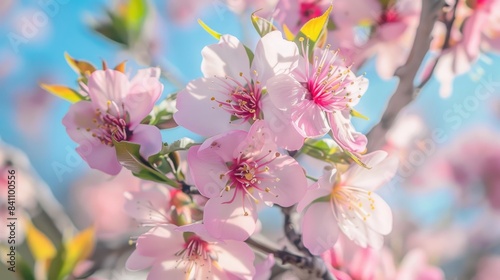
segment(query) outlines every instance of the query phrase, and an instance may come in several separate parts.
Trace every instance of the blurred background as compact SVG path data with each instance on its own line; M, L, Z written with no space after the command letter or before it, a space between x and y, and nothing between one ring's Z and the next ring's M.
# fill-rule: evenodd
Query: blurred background
M202 48L217 41L204 31L196 21L199 17L217 32L233 34L252 48L259 37L249 22L250 13L255 10L252 1L243 9L234 9L222 0L150 1L141 39L148 46L135 49L116 43L93 29L108 18L106 10L116 11L120 1L86 1L64 0L55 1L2 0L0 4L0 155L1 174L12 162L18 171L17 204L26 217L40 215L36 200L41 198L48 203L40 208L57 218L55 223L73 223L78 231L95 224L98 244L95 251L104 254L116 253L116 264L127 258L123 244L137 227L123 211L123 192L138 189L140 181L127 173L112 178L90 169L74 150L76 145L67 135L61 121L71 105L39 88L40 83L58 84L76 87L76 74L66 62L64 53L99 66L104 59L111 67L127 60L127 72L134 73L137 69L150 65L167 69L170 74L164 81L164 97L181 89L187 82L202 75L200 69ZM395 179L380 191L392 207L395 218L394 232L385 239L397 262L412 248L422 248L431 264L439 266L444 270L447 279L500 279L500 268L500 58L493 52L483 52L465 73L460 73L453 81L453 89L445 98L440 93L440 82L433 76L410 105L403 110L387 135L384 148L401 155L401 167ZM366 134L380 119L390 97L396 89L398 78L382 79L376 71L376 58L370 56L357 71L366 75L371 85L357 107L369 120L355 119L355 127ZM182 137L201 138L181 128L163 130L164 141L171 142ZM140 274L133 274L117 268L106 271L108 279L142 279ZM60 237L56 226L47 225L42 218L36 225L55 243ZM0 267L0 279L14 279L5 267ZM272 219L263 217L263 225L273 227ZM7 191L2 176L2 200ZM72 221L58 215L63 211ZM105 263L102 267L113 268L113 264ZM432 54L427 54L425 61L432 60ZM3 227L0 237L5 238Z

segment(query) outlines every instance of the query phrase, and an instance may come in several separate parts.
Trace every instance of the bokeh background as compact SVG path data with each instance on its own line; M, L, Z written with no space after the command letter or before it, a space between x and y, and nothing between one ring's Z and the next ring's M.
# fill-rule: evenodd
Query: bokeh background
M481 271L500 265L500 148L500 57L486 52L472 67L470 71L455 78L452 95L446 99L439 96L439 83L433 77L417 98L402 114L389 135L387 148L400 154L402 158L402 167L395 180L380 191L390 203L396 216L394 233L385 240L400 257L407 249L418 246L426 251L431 261L444 269L447 279L470 279L477 276L478 267L485 266ZM33 182L23 181L18 190L20 196L36 196L36 186L45 183L80 229L94 222L101 225L100 239L114 240L120 230L129 228L132 224L122 213L123 191L136 188L138 183L125 173L114 180L90 170L74 151L76 144L70 140L61 122L70 104L46 92L39 87L40 83L75 85L76 74L66 63L64 53L99 65L103 59L111 66L126 60L129 73L144 66L142 62L121 47L92 30L91 25L105 17L105 9L113 6L113 1L86 1L66 0L48 13L45 1L2 0L0 7L0 135L2 143L18 149L27 156L34 172ZM235 35L252 47L258 38L250 24L248 14L236 15L219 1L204 1L202 8L191 11L194 15L171 14L168 1L156 0L151 3L150 39L154 44L155 62L169 69L173 77L170 81L164 80L164 97L176 91L190 80L200 76L201 48L216 41L198 25L195 18L200 18L215 30ZM361 132L368 132L379 120L390 96L397 85L397 79L381 80L375 70L375 63L372 58L360 70L370 81L370 87L357 108L370 120L355 120L355 125ZM185 136L197 139L197 136L181 128L163 130L164 141L171 142ZM19 42L13 39L15 34L21 34L26 27L33 29L30 38ZM39 12L48 14L47 21L35 23ZM498 269L488 274L500 277ZM269 212L269 219L277 219L276 214ZM2 267L0 278L8 277ZM437 129L439 134L439 141L433 140ZM110 220L96 221L100 215L102 220L109 216ZM115 279L125 279L123 275Z

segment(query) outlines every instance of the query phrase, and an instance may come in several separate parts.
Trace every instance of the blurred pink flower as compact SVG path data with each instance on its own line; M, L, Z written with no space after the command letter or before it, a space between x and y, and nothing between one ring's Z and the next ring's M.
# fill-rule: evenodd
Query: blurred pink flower
M165 186L155 184L150 186L143 186L140 191L132 192L126 192L125 197L127 200L125 204L125 210L127 214L143 225L148 226L157 226L166 224L185 225L201 219L201 212L191 198L180 190L174 189L169 189Z
M263 261L259 262L255 265L255 275L253 279L254 280L266 280L270 279L272 271L271 270L272 268L275 264L275 259L273 254L269 254Z
M473 279L474 280L496 280L500 274L500 256L496 255L492 255L481 258L478 263L477 272Z
M463 74L470 70L472 64L476 62L480 55L481 51L500 51L500 1L496 0L475 0L473 1L461 1L458 3L456 21L452 28L451 37L449 48L445 49L442 53L438 53L439 59L435 69L436 77L440 83L440 95L443 97L449 97L453 89L453 81L456 76ZM437 24L435 34L439 42L443 41L441 38L445 36L446 30L441 24ZM439 50L442 44L434 43L432 48Z
M307 186L306 177L300 166L294 159L287 155L283 155L278 152L272 133L263 121L256 121L252 126L249 132L238 130L228 132L208 139L200 146L191 147L188 154L188 161L193 179L201 194L209 198L204 209L204 222L209 232L217 238L245 240L255 231L255 225L257 218L256 203L261 201L268 205L276 204L286 207L298 202L305 192Z
M282 74L272 78L268 81L267 88L271 99L275 106L291 115L294 126L303 137L311 138L323 136L331 130L334 139L341 148L356 152L362 152L366 149L367 139L363 134L356 132L350 121L350 115L351 107L357 104L368 87L368 80L362 76L356 77L351 70L343 65L336 52L326 49L315 49L314 60L310 61L307 56L300 56L299 67L295 69L292 75L286 75ZM305 49L303 53L309 53Z
M222 241L212 238L206 231L203 224L193 224L182 227L177 227L173 225L166 225L154 228L139 237L136 243L136 249L128 259L126 267L131 270L140 270L151 267L147 280L180 279L251 279L255 273L253 262L255 257L251 248L245 242L226 240Z
M285 24L295 35L303 25L309 20L315 17L321 16L328 8L330 4L331 0L280 0L277 5L275 14L274 18L280 27Z
M94 224L96 231L96 236L101 239L112 240L112 239L128 237L131 231L136 227L136 223L127 215L123 208L126 201L123 194L128 191L138 191L143 181L133 176L128 170L124 170L114 177L111 177L105 174L93 171L83 177L72 186L70 202L71 210L76 224L82 227L87 227Z
M365 168L355 164L351 165L347 171L339 177L335 169L327 170L317 183L313 184L298 205L297 210L304 213L302 224L304 245L314 254L318 255L333 247L337 241L340 229L348 238L360 246L365 247L381 248L383 244L383 235L387 235L392 230L392 213L390 208L383 199L372 191L391 179L397 169L397 160L393 157L388 157L385 151L377 151L360 157L371 169ZM336 221L327 223L324 221Z
M90 97L91 101L81 101L72 105L62 121L70 137L81 145L75 149L91 167L112 175L118 174L122 167L118 161L112 141L130 141L141 145L140 152L145 159L161 150L162 144L160 131L156 127L140 123L150 112L161 94L164 86L159 82L160 68L151 68L138 71L137 75L130 81L123 73L113 70L98 70L92 73L89 79L88 85L85 89Z
M298 150L303 145L303 138L294 130L289 116L274 107L267 94L263 94L268 80L272 77L279 74L287 75L297 66L299 54L295 44L283 39L280 31L274 31L261 38L257 45L254 57L251 64L244 46L238 39L230 35L222 36L219 43L205 47L202 51L203 59L201 68L205 78L201 78L191 81L183 91L179 92L176 105L179 110L173 115L177 123L196 133L208 137L234 129L242 129L247 130L253 122L259 119L265 119L276 136L276 140L279 146L291 150Z

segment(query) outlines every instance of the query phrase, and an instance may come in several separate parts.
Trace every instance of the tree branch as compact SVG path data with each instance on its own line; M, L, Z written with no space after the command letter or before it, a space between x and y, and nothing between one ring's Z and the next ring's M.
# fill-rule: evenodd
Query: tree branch
M312 276L325 280L336 280L335 276L332 275L326 266L322 259L316 256L300 256L287 251L286 248L283 250L278 250L270 248L263 244L249 237L245 242L254 248L259 250L268 254L272 254L276 257L282 260L283 265L284 264L288 263L299 269L306 271Z
M367 135L369 140L368 145L368 151L372 151L381 148L385 143L385 135L392 125L400 111L410 103L416 97L414 83L416 75L429 48L431 40L431 33L440 12L446 1L442 0L422 0L422 8L419 25L417 29L413 45L406 63L397 69L395 75L399 78L399 82L395 92L389 101L386 109L380 121Z

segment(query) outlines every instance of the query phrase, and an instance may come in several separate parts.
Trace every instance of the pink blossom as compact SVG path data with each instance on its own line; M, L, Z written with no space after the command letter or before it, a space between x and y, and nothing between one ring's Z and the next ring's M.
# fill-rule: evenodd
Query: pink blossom
M300 58L299 68L295 69L292 75L278 75L268 81L267 88L272 101L280 109L290 113L295 129L304 137L322 137L331 130L334 139L341 148L356 152L361 152L365 150L367 139L363 134L356 132L350 121L350 111L352 106L356 105L368 86L368 80L362 76L356 77L349 68L345 67L338 58L338 53L327 49L323 50L315 49L313 62L306 56ZM305 49L302 53L308 53Z
M428 264L427 257L423 251L418 249L415 249L408 252L403 259L397 272L395 279L408 280L443 280L445 279L443 271L439 268Z
M136 249L128 259L126 267L131 270L140 270L151 267L147 280L180 279L251 279L255 273L253 262L255 257L253 252L247 244L241 241L234 241L228 240L222 241L212 238L206 231L202 224L193 224L182 227L177 227L173 225L166 225L154 228L139 237L136 243Z
M178 111L174 114L174 118L178 124L200 135L208 137L234 129L248 130L251 124L259 119L265 119L274 133L279 146L291 150L298 150L303 145L303 138L294 130L289 116L276 108L265 93L265 89L268 79L279 74L289 74L298 64L298 49L294 43L284 40L280 32L276 31L266 34L257 44L254 57L251 63L244 46L238 39L230 35L222 36L219 43L205 47L202 51L203 58L202 69L205 78L200 78L192 81L178 94L177 105Z
M160 131L156 127L140 123L150 112L161 94L164 86L159 82L160 68L150 68L139 71L131 81L122 73L114 70L98 70L92 73L88 81L88 87L84 86L91 100L78 102L72 105L62 121L70 137L80 145L76 150L91 167L115 176L121 170L112 141L130 141L141 145L140 152L145 159L161 150L162 144Z
M372 191L390 179L395 173L397 169L397 160L393 157L387 157L387 153L383 151L378 151L362 156L361 160L372 168L368 169L354 164L343 174L339 176L335 169L326 170L324 175L314 184L310 187L307 193L299 203L297 210L304 213L302 224L304 245L314 254L318 255L333 247L339 235L339 229L350 239L360 246L365 247L381 248L383 244L383 235L387 235L392 230L392 216L391 209L383 199ZM333 221L327 223L324 221Z
M112 177L101 172L92 170L83 176L72 185L70 198L71 212L76 224L81 227L87 227L94 224L97 238L104 240L111 240L127 236L138 226L134 222L123 210L123 205L125 201L122 194L127 191L135 191L139 190L141 184L141 180L133 175L127 170L123 170L117 175Z
M276 14L273 18L279 23L280 27L285 24L295 35L305 23L311 19L315 17L321 16L328 8L330 4L331 0L280 0L276 7Z
M298 202L305 192L307 184L305 175L300 166L292 157L279 153L272 134L264 121L256 121L252 126L249 132L238 130L231 131L208 139L200 146L191 147L188 153L188 162L194 182L201 194L209 198L205 206L203 220L211 234L218 238L244 240L255 231L255 225L257 218L256 203L263 202L268 205L276 204L286 207Z
M135 219L143 225L155 226L167 224L183 225L188 224L201 219L201 212L191 198L180 190L172 189L171 190L164 186L155 185L145 186L139 191L125 193L126 202L124 207L127 214Z

